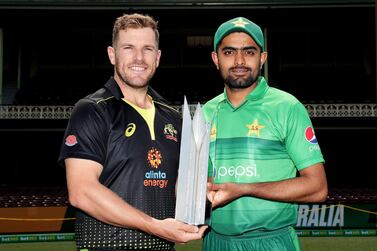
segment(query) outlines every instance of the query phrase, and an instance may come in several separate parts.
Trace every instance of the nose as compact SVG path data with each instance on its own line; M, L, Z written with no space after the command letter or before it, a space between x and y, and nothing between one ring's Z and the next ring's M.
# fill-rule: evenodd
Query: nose
M235 65L244 65L245 63L245 59L243 54L242 51L237 50L235 58Z
M134 55L136 60L139 61L143 61L144 56L144 52L143 49L135 49L135 55Z

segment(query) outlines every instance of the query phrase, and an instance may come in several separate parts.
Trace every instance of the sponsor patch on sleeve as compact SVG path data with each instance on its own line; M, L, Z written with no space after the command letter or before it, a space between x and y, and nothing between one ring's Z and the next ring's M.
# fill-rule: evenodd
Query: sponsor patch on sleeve
M69 146L73 146L77 144L78 143L77 139L75 135L69 135L66 137L65 144L65 145Z
M317 144L318 142L313 129L311 126L308 126L305 130L305 136L306 140L312 144Z

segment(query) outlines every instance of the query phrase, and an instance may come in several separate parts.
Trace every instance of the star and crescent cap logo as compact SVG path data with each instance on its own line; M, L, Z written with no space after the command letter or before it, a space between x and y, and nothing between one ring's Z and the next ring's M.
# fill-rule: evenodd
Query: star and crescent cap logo
M260 130L266 127L264 126L259 124L258 119L255 119L252 124L248 124L245 126L249 129L248 134L250 136L252 136L254 133L258 138L260 135Z
M231 23L233 23L235 27L240 27L245 28L245 25L250 23L246 21L240 17L241 18L239 18L235 21Z

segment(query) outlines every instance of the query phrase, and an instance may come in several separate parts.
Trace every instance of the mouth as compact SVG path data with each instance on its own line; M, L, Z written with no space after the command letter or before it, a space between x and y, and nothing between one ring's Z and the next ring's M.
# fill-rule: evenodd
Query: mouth
M147 68L146 66L134 65L132 66L130 66L129 69L135 72L142 72L146 70Z
M244 76L252 70L250 68L242 67L233 67L235 68L231 68L230 71L233 75L238 76Z

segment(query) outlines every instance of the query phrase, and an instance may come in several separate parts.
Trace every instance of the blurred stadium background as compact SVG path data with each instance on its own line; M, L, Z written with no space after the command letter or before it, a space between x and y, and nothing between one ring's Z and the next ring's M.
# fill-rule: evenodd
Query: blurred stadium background
M0 250L34 250L29 244L51 245L46 248L39 246L35 250L49 250L53 246L60 250L70 250L74 247L73 232L74 213L67 200L64 170L56 162L65 127L74 103L80 98L100 88L114 71L107 58L106 48L111 42L112 26L115 18L124 13L138 12L151 15L158 20L161 36L160 46L162 51L161 64L150 85L180 109L185 94L190 104L203 103L223 90L223 84L211 61L212 37L219 23L236 16L245 16L261 25L264 30L269 57L263 73L271 85L292 93L304 103L311 117L325 158L330 191L327 201L322 204L300 205L297 229L304 243L330 243L326 250L348 250L377 250L377 185L375 171L377 167L375 144L377 139L376 26L376 2L372 0L262 0L172 1L123 1L119 0L105 1L22 0L12 1L0 0L0 136L2 141L0 153ZM179 249L199 250L200 242Z

